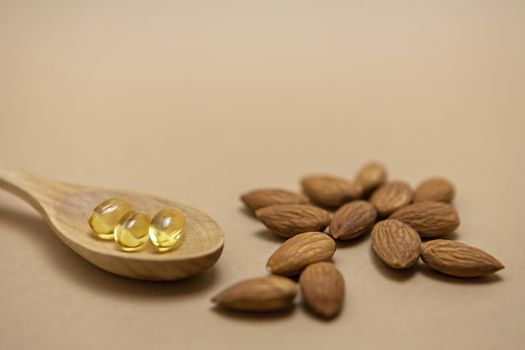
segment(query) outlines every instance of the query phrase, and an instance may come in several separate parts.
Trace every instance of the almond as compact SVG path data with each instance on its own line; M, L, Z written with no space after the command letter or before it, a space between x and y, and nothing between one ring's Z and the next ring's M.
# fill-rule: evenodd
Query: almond
M338 207L347 202L359 197L360 191L348 181L339 177L324 175L311 175L303 178L301 182L304 193L309 197L311 201L320 206L332 208Z
M472 247L466 244L454 241L439 239L424 243L421 249L421 259L431 268L445 274L457 277L478 277L488 275L504 268L503 264L491 255L477 248Z
M421 237L425 237L429 238L444 235L452 232L460 226L460 220L457 211L449 204L441 202L420 202L409 205L398 210L391 215L390 218L399 220L409 225L417 231Z
M235 310L244 311L266 312L283 310L291 307L296 296L298 289L296 283L285 277L275 276L264 277L251 279L240 282L226 289L214 297L211 301L222 307Z
M455 191L454 187L451 182L443 178L433 177L435 178L430 178L422 182L416 189L414 197L414 202L429 201L440 201L448 203L452 201L455 195Z
M372 249L382 262L395 269L404 269L412 267L417 261L420 253L421 241L420 237L414 229L407 225L395 219L387 219L376 224L372 231Z
M335 253L336 247L334 240L324 233L318 232L308 232L294 236L286 241L272 254L267 263L267 270L273 274L287 276L298 275L304 268L313 263L330 260Z
M330 226L330 233L334 238L342 240L347 240L356 238L370 231L375 223L377 216L377 211L373 205L366 201L358 200L346 204L339 208L333 216Z
M286 204L284 205L276 205L263 208L256 211L257 218L267 227L275 233L284 237L291 237L300 233L315 231L324 231L329 224L331 219L330 215L327 211L320 208L308 205L292 204Z
M380 216L383 217L387 216L396 210L411 203L413 196L413 191L407 183L400 181L394 181L385 184L378 188L370 197L370 201L376 208Z
M309 199L305 196L288 190L272 188L265 188L261 189L257 189L241 195L241 199L250 210L255 211L261 208L273 205L284 204L306 204Z
M387 172L385 167L381 163L375 162L371 162L364 165L358 172L355 178L354 183L357 187L361 188L364 195L368 194L379 187L386 181L387 177Z
M299 281L302 291L304 301L315 313L324 318L332 318L338 314L341 310L344 302L345 286L344 278L337 268L333 264L325 262L320 262L311 265L306 268L301 275Z

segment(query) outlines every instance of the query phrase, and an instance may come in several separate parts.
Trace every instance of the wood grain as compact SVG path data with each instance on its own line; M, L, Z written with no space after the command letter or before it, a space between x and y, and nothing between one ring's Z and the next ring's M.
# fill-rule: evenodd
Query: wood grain
M89 262L109 272L128 277L145 280L177 280L194 275L214 265L221 255L224 242L224 235L220 227L213 219L203 212L180 203L148 195L119 191L101 189L69 184L43 178L15 168L0 166L0 187L22 198L34 207L48 223L58 237L69 247ZM171 206L177 207L187 215L186 233L182 244L176 249L167 253L157 253L151 248L132 253L120 251L113 242L103 241L97 238L88 225L88 219L94 207L104 200L113 197L123 197L133 202L137 209L153 215L161 209Z

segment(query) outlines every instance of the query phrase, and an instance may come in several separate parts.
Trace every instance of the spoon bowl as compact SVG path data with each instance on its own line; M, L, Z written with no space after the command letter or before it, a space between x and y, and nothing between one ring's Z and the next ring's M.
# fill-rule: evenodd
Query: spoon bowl
M177 280L192 276L214 265L221 255L224 242L224 235L218 224L204 212L180 203L149 195L81 186L45 179L22 170L11 168L1 168L0 173L0 187L25 200L35 207L60 239L69 247L89 262L105 270L118 275L145 280ZM142 210L152 216L158 211L167 207L178 207L187 217L186 231L182 243L174 250L160 254L150 246L141 251L131 253L122 251L115 242L99 239L89 226L88 220L94 208L102 201L116 197L123 198L132 202L137 210Z

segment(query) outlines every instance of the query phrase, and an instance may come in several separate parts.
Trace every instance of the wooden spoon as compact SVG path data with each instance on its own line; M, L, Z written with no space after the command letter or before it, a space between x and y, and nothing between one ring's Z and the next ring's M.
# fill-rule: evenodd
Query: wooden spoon
M194 275L212 266L220 257L224 242L224 234L216 222L203 212L182 204L148 195L86 187L46 179L12 167L0 167L0 187L25 200L35 208L49 224L57 236L69 247L85 259L104 270L120 275L145 280L176 280ZM181 245L172 251L165 253L157 253L150 247L142 251L130 253L121 251L115 242L100 240L91 230L88 224L88 219L95 207L102 201L114 197L125 198L132 202L138 210L142 210L153 216L159 210L169 206L177 207L187 215L186 232Z

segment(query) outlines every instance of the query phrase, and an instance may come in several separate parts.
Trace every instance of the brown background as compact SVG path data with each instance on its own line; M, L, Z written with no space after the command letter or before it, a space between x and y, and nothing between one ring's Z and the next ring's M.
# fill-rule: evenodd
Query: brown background
M211 271L180 283L146 283L113 276L85 262L62 244L27 205L9 194L0 193L0 348L7 349L109 348L114 349L187 349L204 348L245 349L345 347L360 349L521 349L524 345L525 232L520 217L524 206L525 58L525 1L240 1L230 2L208 1L0 1L0 158L49 176L73 182L149 192L191 204L210 213L226 231L225 253ZM218 291L239 279L265 274L264 264L280 241L242 211L238 194L263 184L297 189L299 176L318 171L350 176L369 158L386 162L392 178L405 179L415 185L427 175L442 174L453 180L459 191L456 203L463 222L455 238L490 251L508 266L495 279L458 281L421 269L402 274L387 271L371 254L369 237L338 249L334 260L348 281L345 312L333 323L320 322L299 306L292 313L275 317L248 317L224 314L213 309L208 299Z

